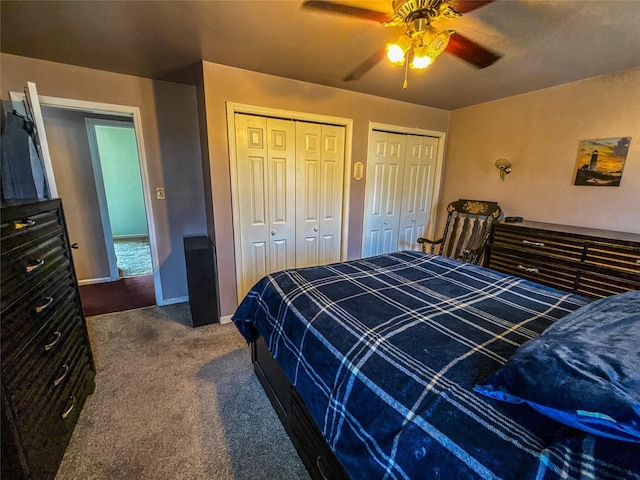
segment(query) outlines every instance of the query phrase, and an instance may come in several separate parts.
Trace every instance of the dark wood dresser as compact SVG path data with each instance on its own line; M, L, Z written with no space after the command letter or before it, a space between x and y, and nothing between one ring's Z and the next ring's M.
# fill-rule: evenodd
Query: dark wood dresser
M519 276L555 288L593 298L604 297L630 290L640 290L640 235L631 233L617 232L528 221L518 223L494 223L488 246L484 265L495 270Z
M60 199L1 206L1 328L2 479L53 479L55 475L87 395L93 392L95 371L79 294Z

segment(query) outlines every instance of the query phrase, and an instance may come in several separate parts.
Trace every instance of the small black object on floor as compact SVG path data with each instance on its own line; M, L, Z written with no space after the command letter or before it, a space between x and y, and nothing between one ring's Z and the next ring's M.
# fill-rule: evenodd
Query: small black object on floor
M190 307L193 327L220 322L220 311L218 298L217 275L215 248L206 236L184 237L185 258Z

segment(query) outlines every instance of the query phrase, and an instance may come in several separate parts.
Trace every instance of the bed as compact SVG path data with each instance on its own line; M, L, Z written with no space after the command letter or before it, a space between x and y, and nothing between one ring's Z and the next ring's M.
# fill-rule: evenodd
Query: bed
M596 302L478 266L435 255L407 251L318 267L286 270L265 276L252 288L233 315L233 321L251 345L255 370L312 478L392 479L449 478L547 478L640 479L640 424L640 383L633 367L640 365L635 339L640 311L640 292L619 300L609 317L622 318L614 310L621 307L628 319L617 336L602 328L601 309ZM555 329L556 342L581 337L582 328L596 336L584 349L590 355L613 336L632 348L621 366L615 363L614 389L623 385L624 395L606 403L613 411L568 408L589 416L593 431L580 429L527 398L519 398L499 383L516 379L512 372L499 379L523 344L533 345ZM524 369L541 373L533 390L538 395L541 381L553 394L558 387L544 383L557 374L537 367ZM590 387L578 382L572 395L581 401ZM584 311L596 319L588 326ZM548 358L541 358L542 366L553 364ZM526 357L520 364L531 365ZM623 410L625 418L616 417Z

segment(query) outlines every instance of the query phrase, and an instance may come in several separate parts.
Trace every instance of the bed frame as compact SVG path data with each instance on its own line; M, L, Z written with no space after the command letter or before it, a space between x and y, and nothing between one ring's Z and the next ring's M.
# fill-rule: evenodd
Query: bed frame
M257 339L251 342L251 354L255 372L274 408L312 478L316 480L337 480L349 478L312 419L304 403L285 375L283 370L267 349L265 341L254 328L253 338ZM619 274L608 273L607 278L609 288L607 294L591 294L578 289L577 293L592 297L605 296L638 288L639 275L636 273L640 243L632 242L631 248L625 244L625 259L632 263L630 267L625 266L624 272ZM488 267L500 270L496 266L488 262ZM497 253L492 251L490 256L495 257ZM626 269L631 269L634 273L629 273ZM637 280L630 283L630 278ZM559 285L551 284L556 289ZM635 241L638 236L633 236ZM610 271L614 267L608 267Z
M283 370L267 349L264 339L254 330L255 340L251 342L251 354L255 372L278 416L312 479L317 480L347 480L349 477L327 444L318 428L312 419L304 403L285 375Z

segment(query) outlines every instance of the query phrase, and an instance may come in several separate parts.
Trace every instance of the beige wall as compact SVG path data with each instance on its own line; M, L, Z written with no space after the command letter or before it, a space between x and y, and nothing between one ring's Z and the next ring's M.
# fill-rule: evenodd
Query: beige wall
M521 215L527 219L640 233L640 117L640 68L582 81L450 112L203 62L203 83L198 90L206 140L202 151L209 154L210 162L200 156L197 90L193 87L1 54L1 97L7 99L9 90L21 90L26 81L36 81L40 94L140 107L151 188L165 186L167 201L153 200L165 299L187 295L182 237L208 232L217 245L222 315L231 314L237 304L228 145L226 123L226 102L230 102L353 119L352 162L366 160L369 121L448 132L443 184L440 199L437 231L441 231L446 203L456 198L481 198L499 201L507 215ZM573 187L577 149L580 140L633 136L620 187ZM351 181L348 258L360 256L365 181ZM501 156L513 162L513 173L502 183L493 164ZM204 163L206 178L201 177Z
M506 215L519 215L531 220L612 230L640 233L640 67L610 75L585 80L453 111L451 116L444 177L438 216L439 232L443 226L446 201L462 198L498 200ZM613 138L633 137L619 187L574 186L576 158L581 140ZM493 164L501 156L513 163L513 172L502 182Z
M0 98L8 99L8 91L22 91L27 81L35 81L40 95L139 107L140 111L150 186L154 192L156 187L165 187L166 200L152 200L158 247L158 251L164 298L169 301L173 299L183 299L188 294L184 258L183 236L206 234L204 190L202 184L202 172L195 87L90 69L1 53Z
M232 313L237 304L228 145L226 123L226 101L264 107L353 119L352 162L366 162L369 121L447 132L449 120L448 111L401 102L363 94L286 79L206 62L203 62L204 89L211 169L211 182L215 223L215 236L220 277L221 313L226 316ZM359 258L361 251L362 219L365 181L351 180L348 238L348 258Z

